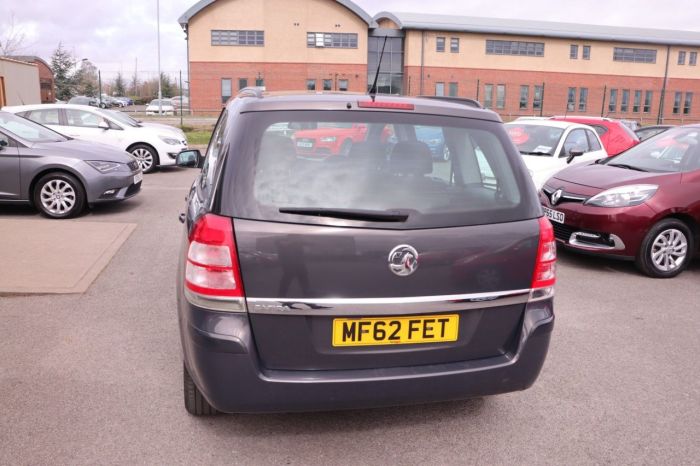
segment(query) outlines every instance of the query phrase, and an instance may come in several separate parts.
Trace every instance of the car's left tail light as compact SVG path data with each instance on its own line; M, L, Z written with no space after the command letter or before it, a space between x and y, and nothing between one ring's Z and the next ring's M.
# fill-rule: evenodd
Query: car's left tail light
M552 225L546 217L540 217L539 224L540 233L536 260L531 288L531 300L537 300L551 298L554 294L554 287L556 280L556 241Z
M196 222L189 236L189 246L187 254L185 272L185 287L198 298L208 300L229 300L238 301L244 299L244 294L237 252L231 219L207 213Z

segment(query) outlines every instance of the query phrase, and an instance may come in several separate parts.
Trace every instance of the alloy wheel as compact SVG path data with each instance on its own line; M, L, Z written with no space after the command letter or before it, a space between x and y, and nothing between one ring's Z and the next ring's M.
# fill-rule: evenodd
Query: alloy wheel
M74 208L76 201L76 192L71 184L61 179L52 179L45 183L41 190L40 197L43 207L52 214L57 215L63 215L68 213Z
M152 167L154 162L152 153L146 148L139 147L135 149L132 153L136 158L139 165L141 169L145 172Z
M688 250L688 244L686 236L680 230L674 229L667 229L658 234L654 240L650 253L652 261L657 269L664 272L669 272L677 269L682 266L686 259Z

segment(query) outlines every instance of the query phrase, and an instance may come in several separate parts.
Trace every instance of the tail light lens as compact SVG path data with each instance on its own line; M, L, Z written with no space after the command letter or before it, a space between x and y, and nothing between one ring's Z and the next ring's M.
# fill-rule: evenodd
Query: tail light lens
M244 296L236 247L231 219L211 214L206 214L197 221L190 235L185 274L185 283L187 288L196 293L209 297L229 297L240 298Z
M544 299L553 296L553 287L556 281L556 243L553 228L549 220L544 217L539 218L540 233L538 251L531 288L533 289L533 299Z

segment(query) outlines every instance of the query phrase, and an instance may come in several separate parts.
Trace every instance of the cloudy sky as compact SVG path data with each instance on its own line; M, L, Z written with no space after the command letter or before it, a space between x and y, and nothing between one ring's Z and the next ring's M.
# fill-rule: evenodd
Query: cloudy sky
M107 78L119 71L131 77L137 58L139 73L142 77L156 76L157 65L156 0L0 0L0 37L7 31L10 18L14 18L15 27L25 34L23 54L36 54L47 60L60 41L79 59L88 58L100 68ZM354 0L372 15L382 10L548 20L595 24L648 27L667 29L700 31L698 0L562 0L472 0L466 1L446 0ZM197 0L162 0L160 4L161 34L161 66L163 71L176 75L179 70L186 70L186 43L177 18Z

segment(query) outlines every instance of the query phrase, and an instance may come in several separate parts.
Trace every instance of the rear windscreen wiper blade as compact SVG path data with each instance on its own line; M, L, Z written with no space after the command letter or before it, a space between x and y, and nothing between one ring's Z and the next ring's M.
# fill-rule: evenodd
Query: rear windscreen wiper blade
M382 222L405 222L410 215L396 211L381 211L365 210L347 209L303 207L284 207L279 209L280 213L310 216L329 217L334 218L363 221Z
M638 167L637 167L625 164L618 164L610 163L606 165L616 167L633 170L644 172L645 172L649 171Z
M521 154L526 155L541 155L548 156L552 155L548 152L536 151L529 152L521 151Z

